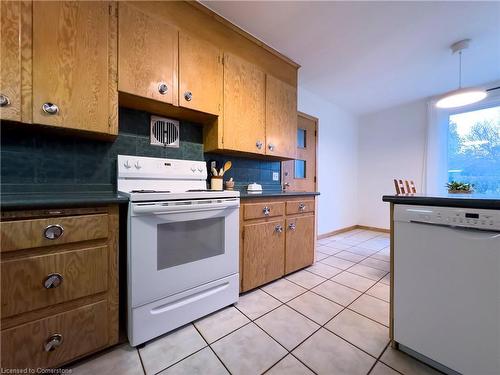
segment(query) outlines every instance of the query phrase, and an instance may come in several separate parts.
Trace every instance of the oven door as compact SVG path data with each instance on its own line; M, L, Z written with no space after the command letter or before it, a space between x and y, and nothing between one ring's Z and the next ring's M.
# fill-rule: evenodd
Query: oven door
M183 201L130 203L129 218L128 264L129 302L133 308L227 276L238 273L239 261L239 198Z

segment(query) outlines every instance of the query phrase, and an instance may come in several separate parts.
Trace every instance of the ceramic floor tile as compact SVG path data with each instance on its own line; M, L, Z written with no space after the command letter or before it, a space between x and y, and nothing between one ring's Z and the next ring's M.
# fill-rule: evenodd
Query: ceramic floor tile
M372 255L371 254L371 259L372 258L385 261L388 262L390 262L390 255L384 253L380 251L376 253Z
M339 258L353 262L357 263L366 258L366 256L353 253L352 253L348 251L343 251L336 254L334 255L338 258Z
M224 375L229 374L228 372L220 361L209 347L207 347L190 356L165 370L159 373L163 375L187 375L185 374L194 375Z
M370 257L360 262L360 264L361 264L374 268L382 270L388 272L390 271L390 263L386 261L375 259Z
M303 294L288 302L287 305L298 311L312 320L321 325L325 324L329 320L343 309L343 307L323 297L311 292Z
M144 373L137 350L125 344L99 355L91 357L87 360L79 363L72 367L72 374L79 375L110 374L137 375L143 375Z
M279 280L267 285L262 288L263 290L279 300L283 302L286 302L306 291L307 290L285 279L279 279Z
M235 306L248 317L253 320L259 317L282 304L283 303L263 291L259 289L240 295L239 300Z
M255 323L263 329L278 342L288 350L291 350L315 331L319 328L319 325L285 305L284 305L256 320Z
M361 246L354 246L346 250L352 253L365 256L365 257L370 256L378 252L375 250L367 249Z
M321 252L317 250L315 253L315 261L319 261L328 257L329 257L329 255Z
M365 248L379 251L380 250L381 250L389 245L389 240L384 238L380 239L377 237L378 238L371 239L362 243L362 246Z
M288 354L287 356L270 369L265 375L312 375L315 374L311 371L304 365L293 356Z
M377 363L372 370L369 375L399 375L399 373L392 369L381 362L377 362Z
M316 262L316 263L306 269L306 271L311 272L318 275L326 278L330 278L343 271L337 268L333 267L332 267L320 262Z
M389 303L368 295L363 295L350 305L349 309L353 310L384 325L389 326Z
M338 241L346 245L355 246L360 244L366 240L364 239L357 238L354 236L349 236L351 237L347 237L340 240Z
M333 255L343 250L336 248L332 247L328 244L329 245L324 245L319 248L319 251L325 254L332 255Z
M388 347L380 359L381 361L400 372L406 375L436 375L440 374L440 373L428 366L416 360L404 353L389 346Z
M362 349L375 357L378 357L382 353L389 341L389 332L388 328L356 313L347 309L339 314L325 325L325 328L335 333L354 345Z
M326 281L326 282L315 287L312 291L341 305L346 306L353 302L357 298L362 294L357 291L337 283L330 281Z
M329 237L325 238L323 238L319 240L316 241L317 244L321 245L325 245L332 241L333 239Z
M336 256L332 256L322 260L321 263L323 263L340 269L345 270L349 268L355 264L356 263L354 263L350 261L335 257Z
M366 290L366 294L376 297L383 300L387 302L390 302L390 287L380 282L371 287L367 292Z
M382 283L386 285L390 286L390 273L389 273L383 277L380 281Z
M349 272L377 281L378 281L388 272L360 264L357 264L350 268L349 267Z
M138 349L147 375L154 374L170 366L176 362L199 350L207 345L205 341L197 331L192 324L188 325L170 333L152 341L148 342L144 348Z
M368 230L364 230L361 232L357 233L352 236L350 236L350 238L361 239L359 240L367 241L373 239L377 237L382 233Z
M345 271L330 279L331 280L343 285L350 287L359 291L364 292L374 285L376 281Z
M327 244L327 246L336 250L336 252L338 252L342 250L345 250L352 247L352 245L342 242L344 240L336 240ZM333 253L335 253L334 251Z
M211 345L216 353L232 374L237 375L254 375L261 374L280 360L287 354L286 350L270 337L259 327L252 322L225 337Z
M287 276L286 279L295 283L307 289L310 289L323 282L326 280L325 278L304 270L302 270Z
M230 306L207 316L193 323L208 343L211 343L231 332L250 322L250 320L234 307Z
M375 361L375 359L332 333L322 328L293 351L294 355L318 374L355 375L366 375Z

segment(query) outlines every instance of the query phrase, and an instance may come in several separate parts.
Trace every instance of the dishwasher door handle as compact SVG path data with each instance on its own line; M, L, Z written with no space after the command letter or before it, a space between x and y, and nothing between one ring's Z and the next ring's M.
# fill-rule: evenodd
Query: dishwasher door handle
M459 226L447 224L434 223L415 220L410 220L410 223L425 225L439 227L447 228L458 231L467 232L472 232L484 234L486 235L479 238L485 239L489 239L500 238L500 230L491 229L475 228Z

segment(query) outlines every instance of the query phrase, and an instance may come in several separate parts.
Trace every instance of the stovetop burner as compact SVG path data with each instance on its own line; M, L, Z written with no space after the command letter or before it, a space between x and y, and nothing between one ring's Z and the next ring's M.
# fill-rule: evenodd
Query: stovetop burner
M140 190L133 190L129 192L131 193L170 193L170 191L163 190L147 190L144 189Z

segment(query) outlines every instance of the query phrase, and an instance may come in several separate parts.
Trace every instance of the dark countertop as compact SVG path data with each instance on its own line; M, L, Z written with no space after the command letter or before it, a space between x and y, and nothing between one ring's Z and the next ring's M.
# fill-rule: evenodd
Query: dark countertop
M119 194L110 192L70 192L58 193L32 193L4 194L0 195L0 205L2 210L23 209L32 209L52 207L85 206L90 206L104 204L123 204L128 203L128 198Z
M257 194L247 193L246 189L245 191L240 191L240 198L245 199L243 198L248 198L271 197L286 197L291 196L289 197L298 196L313 196L320 195L320 193L318 192L291 192L293 191L284 192L279 190L275 191L265 191L265 190L261 193Z
M431 206L454 207L488 209L500 209L500 196L476 194L446 194L442 195L386 195L382 197L383 201L397 204L420 205Z

